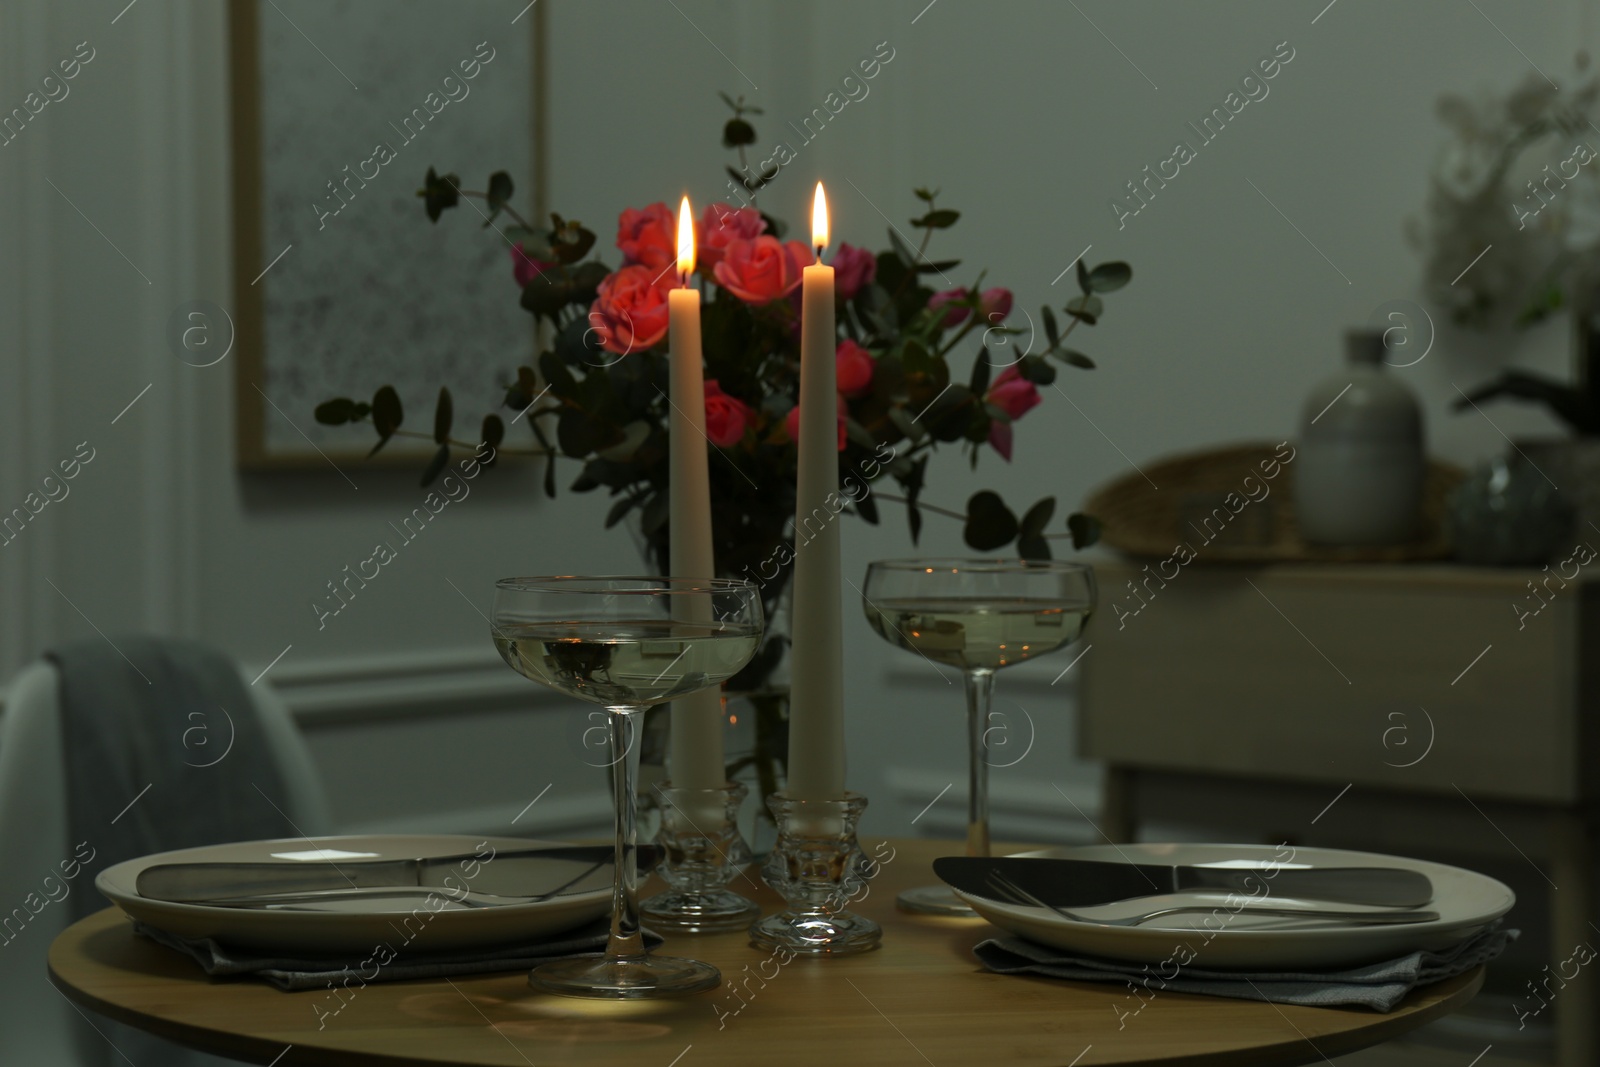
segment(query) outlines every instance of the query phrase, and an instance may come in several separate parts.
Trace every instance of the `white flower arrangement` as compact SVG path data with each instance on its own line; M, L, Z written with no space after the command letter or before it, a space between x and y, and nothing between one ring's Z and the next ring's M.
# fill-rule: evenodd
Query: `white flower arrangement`
M1540 74L1532 75L1504 97L1482 92L1475 100L1454 92L1440 97L1436 112L1450 132L1430 176L1425 218L1407 220L1407 237L1424 255L1424 288L1460 325L1483 330L1528 326L1573 302L1575 287L1597 285L1592 269L1600 252L1600 127L1589 116L1600 94L1600 76L1586 73L1587 55L1578 54L1574 80L1562 91Z

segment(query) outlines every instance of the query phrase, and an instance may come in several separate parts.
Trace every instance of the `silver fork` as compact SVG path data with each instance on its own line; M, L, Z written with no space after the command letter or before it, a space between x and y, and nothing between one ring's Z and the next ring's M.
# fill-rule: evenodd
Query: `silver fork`
M1134 927L1159 917L1182 913L1215 912L1221 905L1193 905L1166 907L1127 918L1107 918L1087 916L1045 902L998 871L990 871L987 881L1006 902L1046 908L1071 921L1108 926ZM1246 905L1240 913L1301 918L1320 919L1358 924L1381 925L1437 921L1441 916L1435 911L1406 910L1366 911L1359 912Z

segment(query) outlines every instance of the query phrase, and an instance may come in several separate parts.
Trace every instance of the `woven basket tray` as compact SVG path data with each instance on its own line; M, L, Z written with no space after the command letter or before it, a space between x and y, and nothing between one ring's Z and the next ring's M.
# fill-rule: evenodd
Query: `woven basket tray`
M1424 485L1422 538L1410 544L1366 548L1339 548L1310 545L1301 538L1293 506L1294 463L1277 459L1278 445L1250 443L1168 458L1102 486L1090 495L1083 508L1104 523L1103 544L1136 557L1170 557L1179 545L1188 544L1202 562L1336 561L1359 562L1396 562L1445 559L1452 554L1443 530L1444 497L1464 476L1459 468L1430 459ZM1226 505L1230 493L1247 502L1235 512ZM1276 469L1276 476L1268 480L1264 473Z

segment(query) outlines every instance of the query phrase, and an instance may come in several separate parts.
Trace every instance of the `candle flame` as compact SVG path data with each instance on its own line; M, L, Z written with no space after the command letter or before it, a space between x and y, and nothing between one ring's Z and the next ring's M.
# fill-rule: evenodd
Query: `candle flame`
M812 219L812 244L817 250L818 259L820 260L822 251L829 244L829 222L826 198L822 184L819 180L816 186Z
M683 284L687 286L689 276L693 273L695 265L695 247L693 219L688 199L686 195L681 200L677 232L677 245L678 271Z

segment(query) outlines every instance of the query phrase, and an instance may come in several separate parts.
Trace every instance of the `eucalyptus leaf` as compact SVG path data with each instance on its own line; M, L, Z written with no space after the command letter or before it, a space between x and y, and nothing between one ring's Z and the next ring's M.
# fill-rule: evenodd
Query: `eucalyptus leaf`
M444 210L456 206L459 200L459 178L454 174L438 175L430 165L426 174L424 187L415 194L424 199L426 212L430 220L436 223Z
M450 458L450 447L446 444L441 444L430 459L422 474L420 486L425 488L435 480L447 464Z
M1024 515L1019 524L1019 534L1037 537L1044 532L1053 516L1056 506L1055 497L1046 497L1034 504Z
M608 529L614 526L626 516L627 512L636 506L641 502L641 497L635 496L624 496L613 504L609 510L604 521L604 528Z
M1089 274L1089 284L1095 292L1102 293L1115 291L1125 286L1131 281L1132 273L1131 267L1126 262L1114 261L1097 265Z
M379 438L368 456L375 454L392 436L403 422L403 409L397 392L392 386L384 385L375 392L372 403L372 421Z
M907 270L913 269L918 259L917 255L901 237L896 227L890 226L888 232L890 244L896 256Z
M352 420L356 407L355 402L348 398L339 397L326 401L316 407L314 413L315 420L320 424L329 425L342 425Z
M488 227L504 205L509 201L514 191L513 180L507 171L502 170L494 173L490 176L486 192L489 218L485 220L484 226Z
M436 406L434 422L434 439L436 443L443 445L447 442L453 422L453 404L451 396L447 387L441 387Z
M983 490L974 494L968 501L964 538L968 546L980 552L994 551L1007 545L1017 538L1019 527L1017 518L996 492Z
M1092 294L1076 297L1066 303L1065 309L1067 313L1091 326L1095 324L1103 311L1103 301L1097 296Z
M490 413L483 420L480 434L481 444L496 453L503 440L505 431L505 424L497 414ZM494 457L485 462L493 464Z
M879 525L879 515L876 503L869 491L854 501L857 512L863 520L872 525Z
M893 405L888 410L888 417L891 423L905 436L915 442L920 442L926 435L927 431L903 406Z
M991 379L992 368L987 347L982 347L975 360L969 383L969 387L972 393L980 396L986 393Z
M1094 545L1101 538L1102 524L1096 517L1083 513L1074 513L1067 518L1067 527L1071 534L1074 548L1081 549Z
M911 220L912 225L921 228L944 229L952 226L959 220L960 212L949 209L931 210L920 218Z
M1019 535L1017 542L1017 551L1020 558L1027 560L1046 561L1052 558L1049 542L1042 535Z

